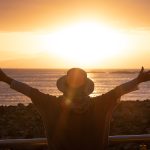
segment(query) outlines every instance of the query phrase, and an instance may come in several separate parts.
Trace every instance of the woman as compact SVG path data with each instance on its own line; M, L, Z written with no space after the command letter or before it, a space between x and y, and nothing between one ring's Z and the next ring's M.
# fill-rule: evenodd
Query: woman
M49 149L52 150L102 150L107 149L108 143L108 139L110 123L111 118L113 111L119 103L121 96L128 93L138 89L138 84L143 82L150 81L150 71L144 72L143 66L138 76L134 79L117 87L106 93L102 95L93 98L88 95L93 92L94 88L94 84L92 80L87 77L87 73L83 70L79 68L73 68L68 71L66 75L57 80L57 85L58 89L64 94L58 97L43 93L36 89L31 87L28 85L17 81L8 76L0 69L0 80L8 84L13 89L31 98L32 102L34 103L42 117L45 127L48 141Z

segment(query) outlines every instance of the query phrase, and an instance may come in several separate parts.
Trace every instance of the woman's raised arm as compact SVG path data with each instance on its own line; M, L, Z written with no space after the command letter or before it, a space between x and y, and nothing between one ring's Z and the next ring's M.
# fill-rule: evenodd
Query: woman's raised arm
M7 84L11 86L9 87L29 97L31 97L31 92L33 88L26 84L15 80L12 78L6 75L2 70L1 68L0 71L0 81L7 83Z
M121 86L116 87L115 92L116 90L116 95L119 97L123 95L131 92L138 89L138 86L140 83L150 81L150 71L144 71L144 67L142 67L140 73L139 71L139 75L134 79L130 81L120 85Z

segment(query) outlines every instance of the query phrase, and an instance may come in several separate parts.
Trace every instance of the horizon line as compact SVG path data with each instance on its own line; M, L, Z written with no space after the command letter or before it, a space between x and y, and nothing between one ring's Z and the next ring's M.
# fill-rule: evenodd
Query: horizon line
M51 69L56 70L66 70L72 68L77 68L75 67L62 68L62 67L59 68L55 67L57 68L53 68L45 67L46 68L42 67L40 68L34 67L36 68L32 67L34 68L24 67L15 67L17 68L13 67L3 67L5 68L1 67L1 69L36 69L34 70L39 69L43 70L42 69L44 70L45 69L49 69L53 70ZM110 70L108 69L115 69L113 70L117 69L119 69L123 70L121 69L128 70L132 70L139 69L140 71L140 68L116 68L118 67L114 68L91 68L77 67L78 68L82 68L86 70L87 68L87 70L90 69L96 70L100 69L101 70L106 69ZM146 69L150 69L150 68L144 68Z

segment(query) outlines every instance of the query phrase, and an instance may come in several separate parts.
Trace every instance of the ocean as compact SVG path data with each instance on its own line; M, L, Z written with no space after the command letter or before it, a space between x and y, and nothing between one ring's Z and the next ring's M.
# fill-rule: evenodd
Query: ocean
M60 96L63 93L59 92L56 86L56 82L58 78L66 74L66 70L64 69L3 69L5 70L3 71L16 80L26 83L31 86L38 89L43 92L52 95ZM126 82L131 80L137 76L139 70L132 69L128 70L118 69L96 69L94 70L87 70L88 76L90 78L94 81L95 85L95 89L93 93L89 96L97 96L105 93L119 85ZM17 105L18 103L22 103L26 105L32 102L31 101L28 97L27 97L9 88L9 87L6 83L0 82L0 105ZM139 90L122 96L122 100L124 101L128 100L133 101L139 100L141 101L143 100L150 99L150 82L146 82L148 83L143 83L139 85Z

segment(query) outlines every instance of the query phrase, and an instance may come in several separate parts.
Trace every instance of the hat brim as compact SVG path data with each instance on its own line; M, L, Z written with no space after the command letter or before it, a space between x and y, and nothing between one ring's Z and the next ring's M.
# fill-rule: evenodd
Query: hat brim
M66 91L67 87L66 81L67 75L65 75L63 76L57 80L57 86L58 90L64 93ZM87 78L86 81L86 83L84 87L84 91L86 95L90 95L94 90L94 83L91 79Z

